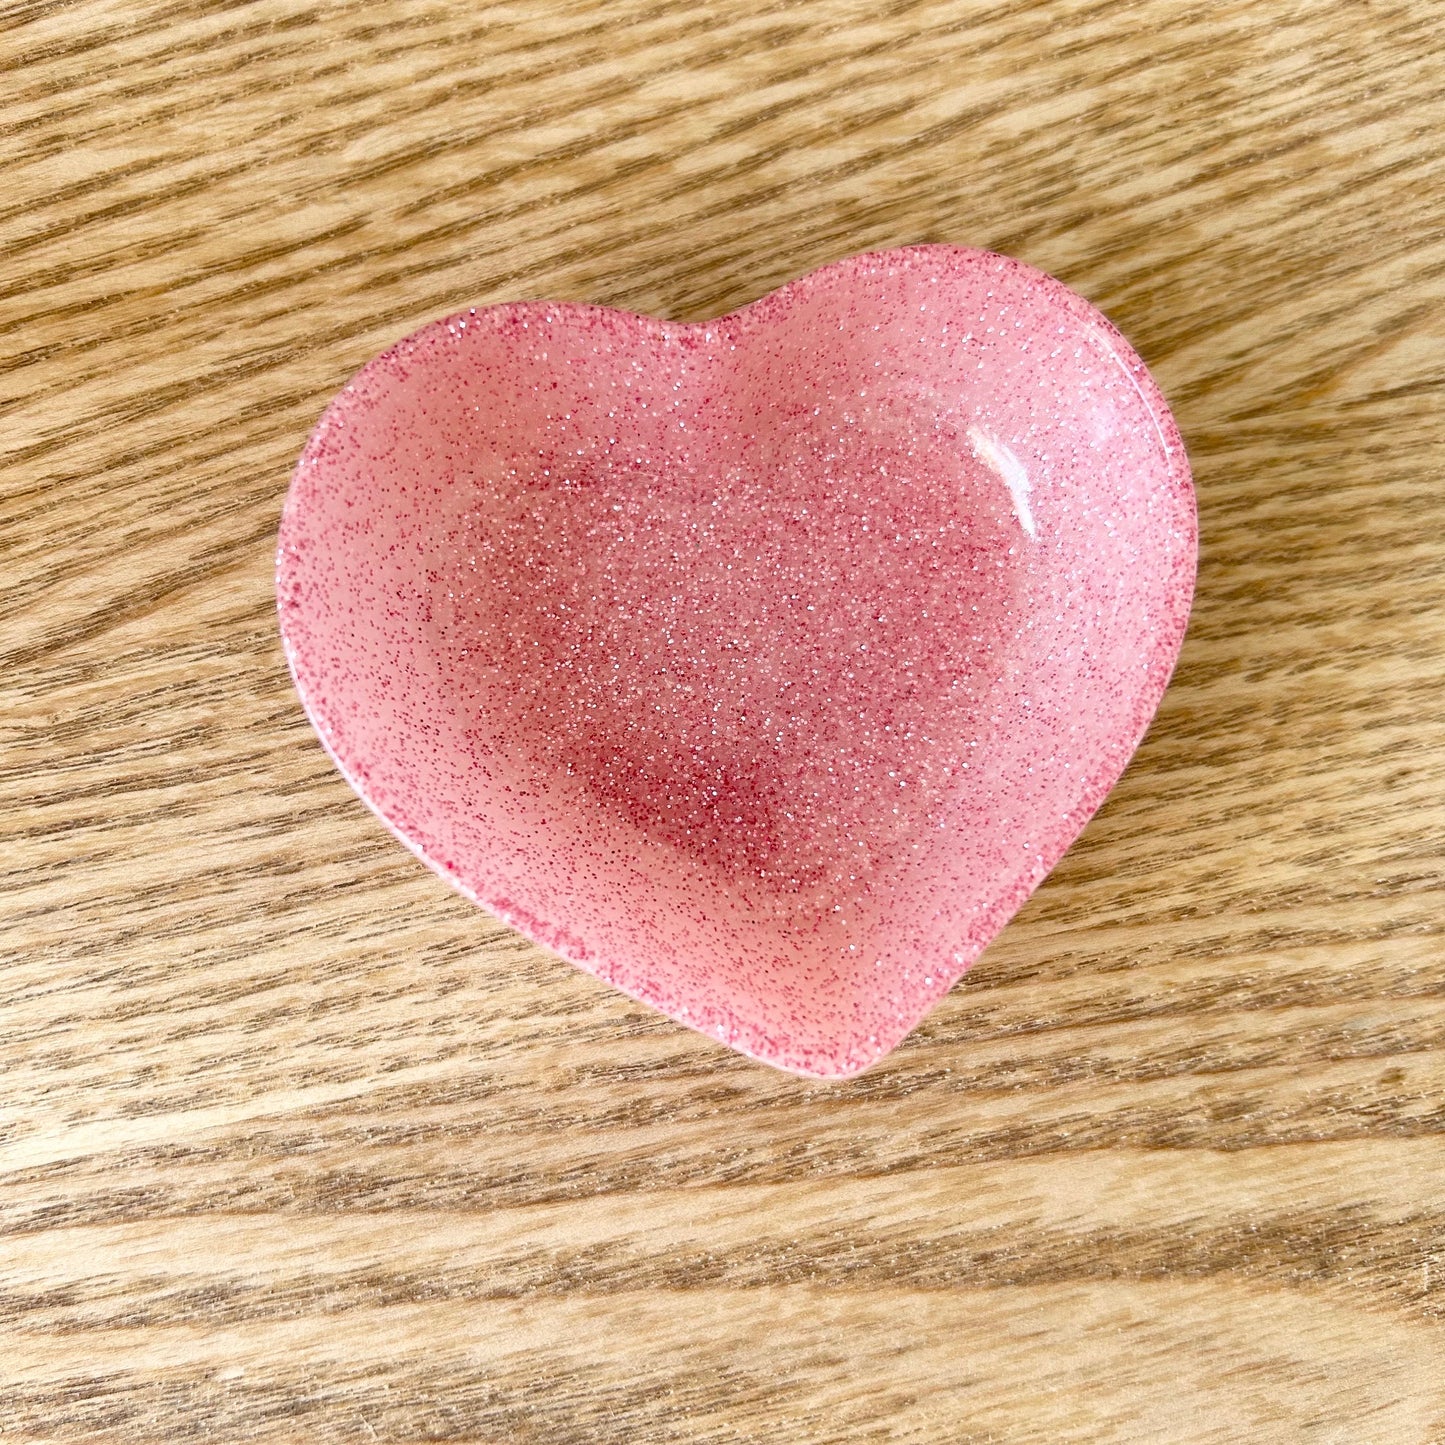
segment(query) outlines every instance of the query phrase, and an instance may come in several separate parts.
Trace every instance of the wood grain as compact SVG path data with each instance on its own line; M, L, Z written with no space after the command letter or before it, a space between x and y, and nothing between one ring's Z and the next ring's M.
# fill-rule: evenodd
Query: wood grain
M0 737L0 1439L625 1442L1445 1441L1445 181L1445 7L1427 0L979 3L968 0L330 4L42 1L0 7ZM1203 542L1197 610L1175 683L1136 762L1078 845L968 978L895 1056L853 1082L811 1085L750 1065L571 971L468 906L388 839L324 758L291 691L273 624L272 543L290 465L326 400L357 366L407 329L454 306L527 296L576 298L688 319L724 311L840 254L920 239L988 245L1049 269L1101 305L1136 343L1174 403L1197 471Z

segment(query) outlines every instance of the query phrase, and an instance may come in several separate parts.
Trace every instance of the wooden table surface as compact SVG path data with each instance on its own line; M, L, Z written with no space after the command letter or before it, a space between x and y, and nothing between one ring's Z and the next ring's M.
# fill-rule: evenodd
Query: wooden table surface
M5 1440L631 1442L1445 1441L1445 65L1441 3L891 0L322 4L18 0L0 9L0 451L0 1437ZM1195 466L1203 533L1197 609L1175 682L1135 763L1075 848L973 971L895 1056L850 1083L807 1083L746 1062L575 972L467 905L388 837L327 761L292 694L273 620L272 545L290 465L324 404L358 365L422 320L472 302L560 296L692 319L728 310L838 255L923 239L988 246L1049 269L1099 304L1135 343L1173 402Z

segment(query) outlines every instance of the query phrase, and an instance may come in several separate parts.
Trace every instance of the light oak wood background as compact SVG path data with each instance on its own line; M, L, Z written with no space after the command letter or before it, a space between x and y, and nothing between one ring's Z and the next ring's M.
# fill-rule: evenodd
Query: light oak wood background
M298 4L33 2L0 8L0 729L0 1439L72 1441L705 1442L1445 1441L1445 30L1441 3L890 0ZM838 255L921 239L991 246L1053 271L1108 311L1141 351L1174 404L1195 465L1203 532L1197 610L1176 680L1133 767L1073 851L966 980L895 1056L851 1083L808 1084L739 1059L562 965L469 906L389 839L329 765L293 697L273 623L272 544L290 466L323 405L355 368L403 332L452 307L518 297L570 297L689 319L722 312Z

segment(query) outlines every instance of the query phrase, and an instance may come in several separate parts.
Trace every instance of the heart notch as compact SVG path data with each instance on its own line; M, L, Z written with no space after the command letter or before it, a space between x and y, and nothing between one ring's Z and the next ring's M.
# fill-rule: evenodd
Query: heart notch
M802 1075L845 1078L891 1050L963 973L1058 860L1121 774L1159 704L1182 643L1194 586L1198 526L1188 464L1173 418L1144 365L1100 312L1052 278L1007 257L943 245L857 255L814 272L717 321L681 324L585 305L531 302L481 308L426 325L366 366L327 408L299 461L283 511L276 568L282 639L302 703L338 768L396 836L469 898L597 977L750 1056Z

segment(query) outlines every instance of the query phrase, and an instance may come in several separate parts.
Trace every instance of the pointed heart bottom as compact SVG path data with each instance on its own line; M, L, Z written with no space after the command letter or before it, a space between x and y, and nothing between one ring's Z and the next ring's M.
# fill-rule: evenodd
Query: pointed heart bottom
M1051 278L1002 256L948 247L915 247L837 262L720 321L685 325L577 305L526 303L473 311L427 326L366 367L328 408L300 460L285 507L277 565L282 634L301 698L339 768L398 836L468 896L600 978L748 1054L805 1075L848 1076L888 1052L955 981L1060 857L1122 771L1158 704L1182 641L1193 589L1197 529L1187 461L1169 412L1144 366L1100 313Z

